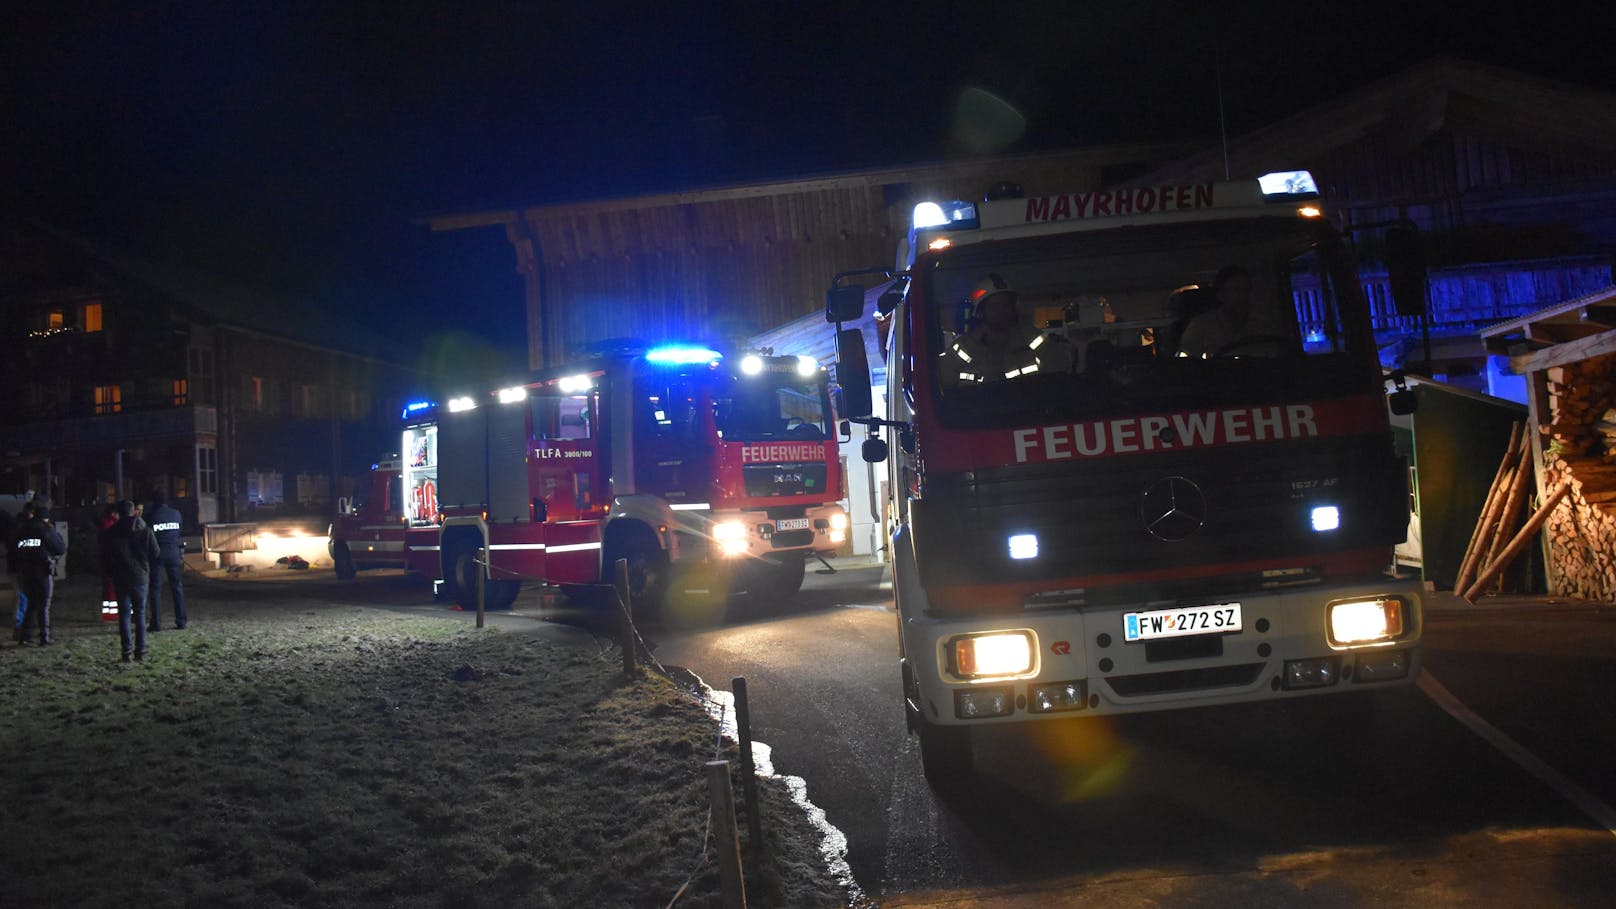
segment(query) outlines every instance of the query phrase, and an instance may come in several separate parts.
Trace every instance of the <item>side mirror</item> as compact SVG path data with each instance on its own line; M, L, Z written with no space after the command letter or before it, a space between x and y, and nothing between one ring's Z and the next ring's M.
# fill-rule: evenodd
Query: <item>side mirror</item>
M880 316L885 317L890 315L902 301L903 295L899 290L887 290L877 300L876 309Z
M885 462L889 453L888 444L882 439L875 437L870 437L863 442L861 448L861 455L866 462L873 463Z
M869 367L862 330L854 329L842 329L837 335L837 360L836 377L841 389L841 417L860 417L873 415L873 397Z
M1404 416L1412 414L1417 410L1418 401L1413 391L1405 388L1391 393L1388 397L1388 404L1393 415Z
M1392 227L1385 234L1385 253L1390 289L1397 312L1402 316L1420 316L1426 313L1426 287L1427 263L1421 235L1415 227Z
M861 284L833 286L827 294L826 316L827 322L838 323L855 321L863 315L865 290Z
M842 420L839 424L839 444L846 444L852 440L852 424L847 420Z

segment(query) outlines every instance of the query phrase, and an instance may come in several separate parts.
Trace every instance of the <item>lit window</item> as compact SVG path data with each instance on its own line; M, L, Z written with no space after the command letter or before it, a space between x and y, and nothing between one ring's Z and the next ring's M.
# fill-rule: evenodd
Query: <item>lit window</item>
M82 309L82 324L84 333L94 333L103 331L102 312L102 304L98 302L85 303Z
M109 414L121 412L121 385L94 386L94 401L96 414Z
M172 402L174 406L185 406L188 402L188 380L184 379L177 379L172 381Z
M184 477L172 477L173 498L183 499L189 497L189 487L188 478Z
M264 378L253 376L248 378L249 403L253 410L263 411L265 409Z

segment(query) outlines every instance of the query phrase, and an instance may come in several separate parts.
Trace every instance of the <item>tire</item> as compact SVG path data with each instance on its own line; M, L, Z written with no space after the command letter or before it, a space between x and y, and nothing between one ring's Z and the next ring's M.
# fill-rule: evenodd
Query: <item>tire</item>
M606 554L603 566L604 582L615 583L615 564L620 559L628 561L628 583L631 601L631 614L636 619L656 615L662 610L669 582L669 563L666 555L648 531L629 530L617 535Z
M779 605L793 597L801 588L806 574L806 559L802 554L788 553L774 558L764 558L748 566L748 590L756 601L761 601L766 605Z
M467 541L456 546L452 572L455 602L467 611L475 611L477 604L477 587L478 577L484 569L478 563L478 554L482 549ZM484 583L484 611L507 609L513 604L521 589L520 582L513 580L498 580L486 579Z
M338 541L332 544L332 556L335 573L338 578L344 580L351 580L357 575L357 569L346 541Z
M929 785L939 796L954 797L969 789L974 776L973 729L967 726L943 726L921 719L917 722L922 770Z

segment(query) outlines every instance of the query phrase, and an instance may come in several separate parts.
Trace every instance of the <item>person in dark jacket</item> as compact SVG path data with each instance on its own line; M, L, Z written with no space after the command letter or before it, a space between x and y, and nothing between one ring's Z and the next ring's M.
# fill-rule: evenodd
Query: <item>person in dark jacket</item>
M146 649L145 603L149 581L150 565L160 556L157 543L150 527L135 514L135 505L130 499L119 502L120 521L108 533L107 565L111 569L119 600L119 628L123 662L143 660Z
M183 544L181 538L181 515L175 508L167 504L161 493L154 497L152 508L147 518L158 545L160 556L151 564L147 603L147 627L152 633L160 630L160 598L162 582L166 578L173 604L173 621L175 629L184 629L187 623L182 582L183 560Z
M27 639L30 625L37 625L39 646L48 646L52 643L50 633L50 610L54 582L53 575L55 560L66 552L66 541L49 519L49 501L36 498L33 513L25 515L16 537L16 557L20 587L28 602L21 630L24 643Z

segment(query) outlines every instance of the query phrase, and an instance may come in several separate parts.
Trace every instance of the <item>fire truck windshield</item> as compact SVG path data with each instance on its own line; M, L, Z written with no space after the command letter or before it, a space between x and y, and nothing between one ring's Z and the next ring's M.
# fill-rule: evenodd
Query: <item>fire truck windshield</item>
M1343 246L1328 226L1316 221L1255 219L1181 224L962 245L916 265L921 312L934 353L930 358L945 423L1000 426L1036 418L1098 416L1150 408L1342 393L1363 386L1374 351L1365 310Z
M827 436L829 410L824 385L818 380L805 380L774 373L766 373L756 376L740 377L713 392L716 428L720 438L729 441L751 441L773 439L824 440Z

